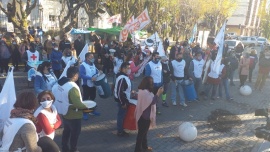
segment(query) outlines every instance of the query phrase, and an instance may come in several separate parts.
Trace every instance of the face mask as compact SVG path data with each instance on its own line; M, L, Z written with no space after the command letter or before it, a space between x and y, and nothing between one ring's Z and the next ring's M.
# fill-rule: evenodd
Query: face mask
M160 61L160 58L155 58L155 61L158 62Z
M179 62L183 61L182 60L182 58L175 59Z
M199 56L197 59L200 61L201 59L202 61L202 56Z
M91 61L89 62L94 63L95 59L94 58L89 60Z
M109 48L108 47L107 43L106 45L104 45L105 48Z
M65 55L68 57L69 57L72 55L70 54Z
M164 61L163 63L166 64L168 64L168 61Z
M16 44L16 42L11 43L14 44Z
M127 75L130 75L131 74L131 70L130 68L127 72Z
M53 48L57 51L58 51L58 48Z
M177 45L178 49L180 46L181 45Z
M50 108L53 102L53 100L48 101L50 100L45 100L47 101L40 102L41 106L44 108Z

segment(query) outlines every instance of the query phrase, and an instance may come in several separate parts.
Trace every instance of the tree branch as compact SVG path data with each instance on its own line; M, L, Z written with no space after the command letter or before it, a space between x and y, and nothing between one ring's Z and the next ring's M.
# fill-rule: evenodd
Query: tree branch
M27 3L25 11L25 15L28 16L29 16L31 12L36 6L37 0L34 0L33 4L30 6L31 0L27 0Z

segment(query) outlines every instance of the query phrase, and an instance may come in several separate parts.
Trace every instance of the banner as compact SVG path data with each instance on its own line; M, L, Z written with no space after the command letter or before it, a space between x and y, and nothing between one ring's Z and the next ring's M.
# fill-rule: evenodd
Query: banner
M193 30L192 31L192 35L190 39L189 40L189 44L193 43L194 40L196 36L197 32L197 24L195 24Z
M124 29L127 29L134 21L134 16L132 16L127 22L125 26L124 25Z
M125 42L127 39L129 32L127 29L122 29L124 30L120 31L119 40L119 42Z
M14 81L13 71L14 67L11 67L2 89L1 93L0 94L0 112L1 110L0 119L0 133L4 126L4 122L10 117L10 113L13 108L13 106L16 101L16 97Z
M152 39L155 43L158 42L162 42L157 32L155 32L155 33L148 38L148 39Z
M88 44L86 43L84 47L78 57L82 62L85 60L85 54L88 53Z
M151 56L147 57L145 57L143 62L139 65L140 67L140 68L137 73L135 73L134 77L135 75L135 77L139 77L141 73L142 74L144 70L144 69L148 62L151 58Z
M7 22L6 24L7 28L7 32L14 32L14 26L11 22Z
M207 40L210 33L210 31L204 31L202 44L201 45L202 48L207 48Z
M113 16L112 16L109 18L107 20L108 23L117 23L117 24L121 23L121 14L117 14Z
M203 32L204 31L199 31L198 36L197 43L198 43L202 44Z
M217 35L217 36L214 41L219 47L218 52L216 58L214 62L214 66L213 69L216 73L217 74L221 73L220 72L220 65L222 58L223 50L224 42L224 38L226 27L226 22L225 22Z
M125 28L128 29L129 33L131 33L131 34L136 31L139 30L143 29L146 26L151 22L148 12L147 7L137 18L132 21L134 22L131 22L132 18L128 21L132 23L125 25Z
M64 75L66 78L67 74L67 69L71 66L72 62L73 61L68 61L68 62L61 75L59 78L60 80Z

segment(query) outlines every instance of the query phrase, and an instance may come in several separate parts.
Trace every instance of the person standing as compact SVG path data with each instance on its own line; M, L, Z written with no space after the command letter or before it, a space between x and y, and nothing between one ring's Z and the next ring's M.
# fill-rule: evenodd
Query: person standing
M10 111L10 117L7 121L11 125L5 125L4 128L3 136L2 137L0 136L2 140L2 146L0 149L0 151L6 152L9 151L13 151L11 152L22 150L24 147L26 151L31 152L42 152L42 148L37 145L38 138L35 125L36 121L35 117L33 116L33 112L35 109L37 105L37 99L34 93L30 92L23 92L18 96L16 101L14 105L14 109Z
M56 101L55 105L59 113L59 114L63 114L63 123L64 127L62 135L62 151L65 152L76 152L78 151L77 146L78 141L80 133L81 133L81 119L83 115L83 109L87 109L87 107L82 103L82 99L80 89L76 83L74 83L78 80L79 76L79 69L76 67L70 67L67 71L67 77L65 77L65 76L60 79L56 85L54 85L52 91L54 94Z
M171 86L171 97L172 103L175 107L177 103L176 102L177 92L176 92L177 90L180 97L180 105L184 106L185 107L187 106L185 102L185 98L184 93L183 83L185 78L185 74L188 72L186 71L185 70L186 63L184 59L183 61L183 57L182 53L179 52L176 56L176 59L170 62L171 77L172 81Z
M235 86L235 85L233 81L235 71L238 67L239 66L239 62L234 51L232 51L231 50L230 55L228 58L230 64L229 68L230 67L229 71L230 75L229 76L230 82L230 86Z
M62 64L62 53L63 52L59 51L58 44L55 43L53 46L53 49L50 57L52 64L52 68L56 77L57 77L57 79L61 76Z
M263 87L264 87L265 83L270 71L270 52L269 47L266 47L264 52L261 52L260 54L261 56L259 60L259 70L257 78L255 85L255 90L259 89L259 91L262 91Z
M71 49L71 43L68 39L67 35L65 34L62 40L60 41L59 46L60 51L62 52L67 48ZM78 53L77 55L79 55Z
M37 63L40 59L40 55L38 51L36 50L35 49L35 45L34 43L30 43L30 49L25 52L23 56L23 60L27 63L27 71L34 66L36 62Z
M163 83L163 88L164 90L162 94L162 106L167 107L168 107L167 100L166 102L167 97L167 93L170 82L171 73L170 70L169 66L168 59L167 57L162 57L161 60L162 67Z
M1 76L4 76L3 71L4 73L4 69L7 75L8 73L8 67L9 69L8 65L11 55L11 54L10 50L9 50L7 45L5 41L1 40L0 43L0 64L1 72Z
M251 84L252 80L252 76L253 70L254 70L256 65L258 61L257 51L254 49L252 51L251 49L250 58L249 73L249 81Z
M159 88L156 94L154 94L153 84L153 80L151 76L148 76L144 77L138 88L139 89L138 94L138 100L137 105L135 111L135 117L136 119L138 132L136 140L135 152L152 151L152 147L148 147L147 136L148 131L151 126L151 128L155 127L156 123L156 105L158 101L159 96L161 95L163 91L163 87Z
M47 61L44 61L38 68L36 74L34 84L34 88L35 92L37 95L43 91L47 91L45 90L51 91L53 86L57 81L57 79L53 72L49 69L51 68L51 63Z
M240 83L240 87L244 86L245 83L247 79L249 72L249 70L250 58L248 53L245 53L241 58L239 64L239 75Z
M43 49L42 43L40 42L40 38L36 37L38 38L35 38L35 50L39 52L40 56L40 60L43 60L42 56L41 56Z
M190 62L189 71L189 75L191 76L194 83L194 85L197 95L198 96L200 89L200 88L202 84L202 79L203 67L205 63L203 59L202 60L202 56L201 52L196 52L195 54L195 58ZM201 100L198 98L197 96L197 100Z
M55 98L53 94L49 91L44 91L39 94L38 95L38 101L40 105L34 113L34 115L37 119L37 125L36 123L37 131L39 138L46 136L50 137L53 141L55 134L55 130L59 128L62 122L61 121L60 116L59 116L56 108L53 104L53 103L55 100Z
M164 43L164 49L166 56L167 54L167 50L170 45L170 40L169 42L168 36L164 41L163 45Z
M88 52L88 53L85 54L85 60L80 66L80 77L82 80L83 96L83 100L90 100L95 101L96 95L96 88L94 84L94 81L96 81L96 76L97 76L99 72L94 63L95 61L93 53ZM88 114L86 113L84 113L83 118L85 120L89 119L88 118ZM93 113L96 115L100 115L99 113L95 112Z
M12 39L12 43L10 49L11 47L12 53L12 63L15 68L14 71L19 71L19 63L21 60L21 55L19 51L19 47L15 39Z
M118 107L117 120L117 136L121 137L125 137L129 135L129 134L124 131L123 126L123 122L127 111L127 107L129 104L131 89L131 82L127 74L130 69L130 64L127 62L123 62L120 67L120 71L116 76L116 81L114 89L114 98L117 103Z
M81 34L80 36L79 34L77 38L74 42L74 47L76 51L76 54L79 55L80 55L81 52L85 45L84 39L83 41Z
M175 46L171 48L169 57L170 61L174 60L176 56L181 50L180 42L176 42L176 45Z

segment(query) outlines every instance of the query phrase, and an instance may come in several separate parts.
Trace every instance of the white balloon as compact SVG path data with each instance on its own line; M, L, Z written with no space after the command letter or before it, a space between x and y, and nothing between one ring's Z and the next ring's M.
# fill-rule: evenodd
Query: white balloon
M194 123L189 122L185 122L181 124L180 125L178 129L178 132L181 139L188 142L195 140L197 136L197 128L192 124Z
M252 92L252 90L250 86L246 85L242 86L240 89L240 93L245 96L247 96L251 94Z

